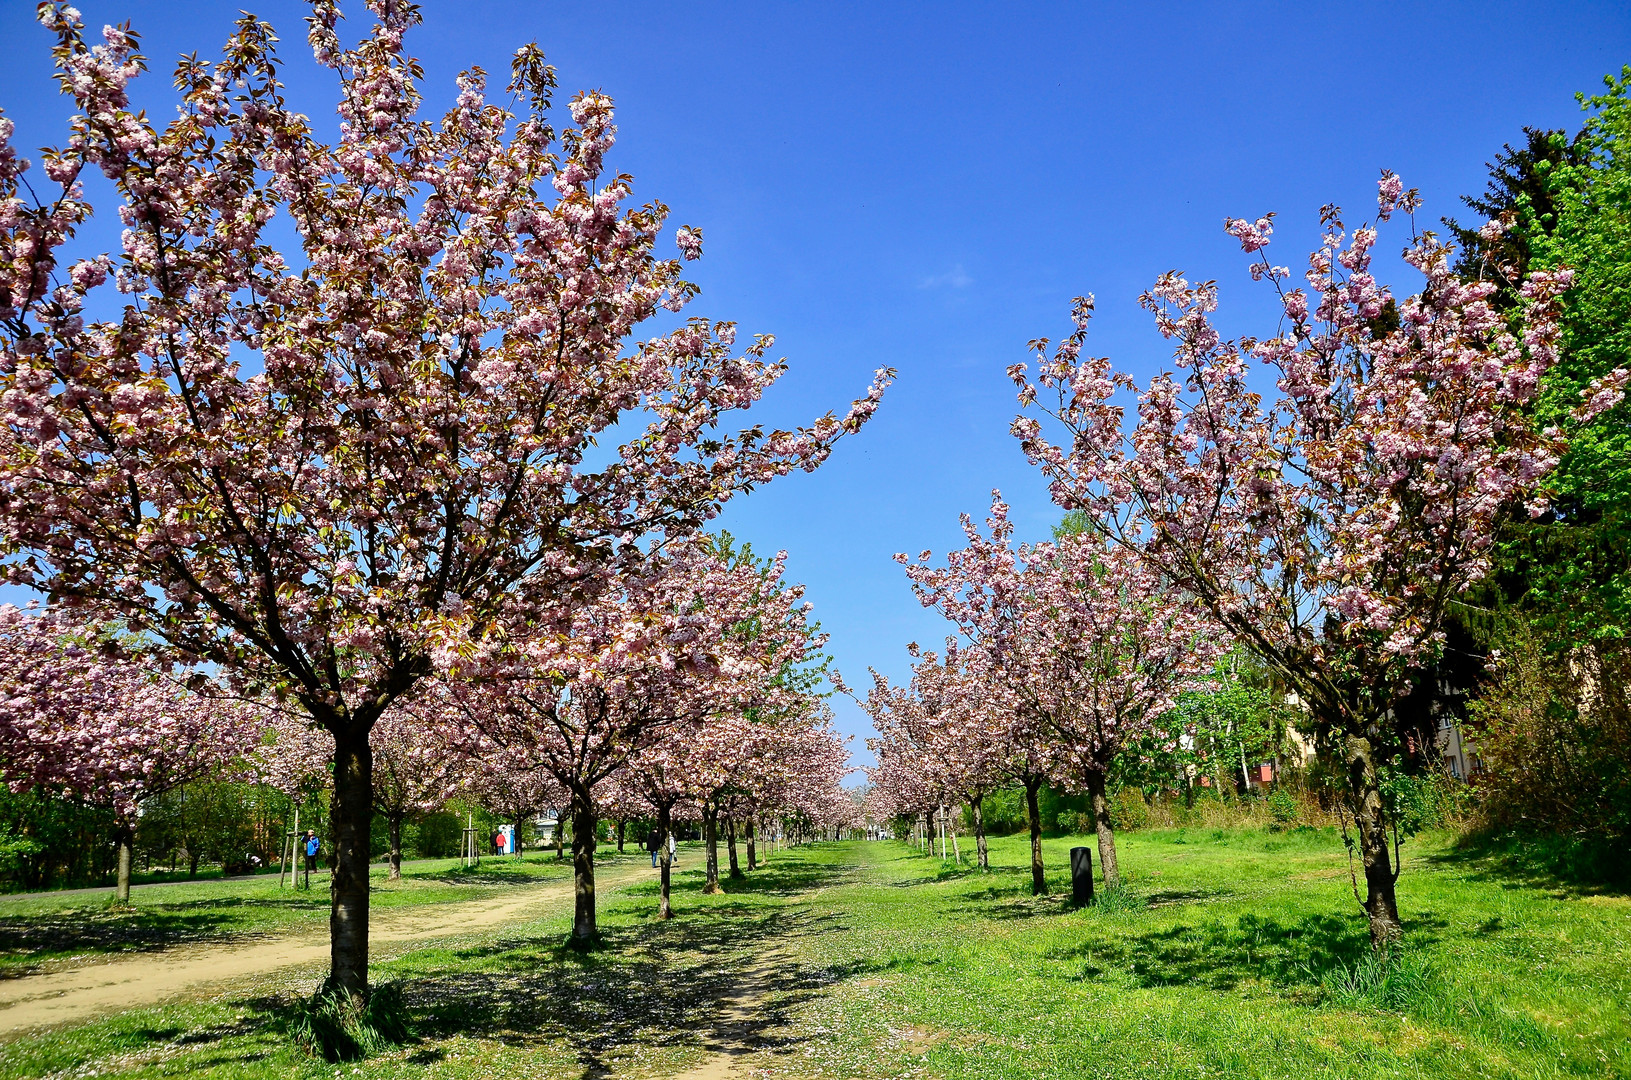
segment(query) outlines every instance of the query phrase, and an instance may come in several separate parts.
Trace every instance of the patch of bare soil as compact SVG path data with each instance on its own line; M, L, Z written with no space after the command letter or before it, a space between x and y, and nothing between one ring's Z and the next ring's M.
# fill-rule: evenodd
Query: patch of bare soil
M305 934L261 939L242 944L186 946L70 969L0 981L0 1037L32 1029L82 1021L97 1015L153 1005L218 984L260 980L280 970L327 962L331 948L326 935ZM479 932L511 921L538 906L573 898L573 884L569 881L516 890L496 899L430 905L372 916L369 940L372 948ZM597 885L605 890L634 879L636 868L597 874Z
M757 964L743 971L732 993L719 999L719 1014L712 1030L708 1057L691 1069L675 1076L672 1080L727 1080L751 1075L751 1059L757 1048L757 1036L762 1029L761 1016L765 999L777 967L788 963L790 958L770 952Z

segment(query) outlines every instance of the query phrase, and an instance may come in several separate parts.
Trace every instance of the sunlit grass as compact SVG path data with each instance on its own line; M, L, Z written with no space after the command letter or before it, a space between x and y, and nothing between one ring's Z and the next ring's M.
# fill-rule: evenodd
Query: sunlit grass
M1129 892L1113 906L1068 909L1068 838L1045 843L1052 897L1029 896L1028 847L1022 837L993 840L990 875L914 853L903 844L825 844L786 853L718 896L701 896L701 859L687 857L674 887L679 918L658 923L654 883L643 879L602 897L606 948L583 955L563 947L568 913L429 943L375 965L375 980L399 980L419 1041L343 1070L346 1077L669 1076L724 1048L747 1052L764 1075L839 1077L1625 1077L1631 1074L1630 899L1507 876L1496 864L1456 857L1440 839L1411 845L1400 889L1406 938L1386 963L1372 959L1339 839L1328 834L1189 829L1122 837ZM310 976L213 1000L148 1010L0 1046L0 1076L333 1076L334 1068L293 1050L280 1027L294 998L311 989ZM756 998L749 1024L724 1024L718 1002L752 984Z

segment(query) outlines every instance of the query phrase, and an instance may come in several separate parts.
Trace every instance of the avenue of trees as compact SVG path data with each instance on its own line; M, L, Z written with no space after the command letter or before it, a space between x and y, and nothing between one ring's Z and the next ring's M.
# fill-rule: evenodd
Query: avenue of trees
M1324 234L1298 285L1267 257L1274 216L1225 222L1258 280L1276 292L1282 317L1261 336L1227 340L1213 327L1218 288L1167 273L1140 300L1173 348L1173 366L1142 385L1086 349L1092 297L1076 300L1073 332L1058 344L1034 340L1035 366L1013 365L1021 410L1011 429L1066 516L1052 543L1016 544L999 496L984 534L963 519L969 545L935 563L899 555L922 602L943 612L954 632L942 655L917 649L910 686L894 687L877 675L866 703L878 727L868 804L875 820L947 821L946 807L966 806L984 866L984 804L996 790L1023 791L1036 891L1044 891L1039 794L1047 786L1088 799L1106 885L1120 878L1106 784L1224 787L1226 771L1247 780L1246 744L1291 726L1312 740L1323 795L1334 803L1356 865L1355 890L1378 950L1400 934L1398 846L1422 816L1408 777L1437 769L1437 721L1449 715L1478 753L1481 825L1535 828L1622 848L1627 838L1627 695L1624 620L1627 435L1623 397L1631 329L1627 82L1610 79L1578 138L1534 130L1492 164L1490 191L1466 204L1489 219L1475 229L1449 222L1450 241L1415 223L1420 197L1384 172L1374 219L1350 229L1334 206L1320 211ZM1414 296L1395 295L1372 271L1378 243L1404 219L1404 259L1424 280ZM1257 681L1237 678L1242 655Z
M576 95L560 130L552 123L555 76L534 45L517 51L503 106L488 102L483 72L467 71L445 116L422 118L418 65L402 48L419 17L412 5L375 0L373 27L356 43L342 41L338 5L314 2L307 40L339 85L340 140L328 145L283 98L273 28L245 14L216 62L187 57L176 70L180 115L161 128L131 105L126 88L146 67L129 28L107 28L93 46L71 6L41 5L62 87L76 108L64 144L41 154L42 176L10 148L10 120L0 130L0 574L51 599L48 616L6 613L5 649L31 658L0 669L0 755L9 783L110 798L122 836L130 807L229 746L255 742L286 713L301 753L322 734L334 861L330 990L360 1000L367 995L368 867L375 809L420 795L378 790L375 755L406 733L475 754L491 751L563 785L581 830L594 822L589 790L665 736L696 741L721 709L776 725L789 740L832 738L818 701L780 702L785 667L811 659L820 642L771 571L725 559L695 539L731 496L822 461L877 408L889 371L846 411L791 431L729 426L784 373L765 336L738 351L734 324L693 317L644 340L635 330L661 311L682 312L696 293L681 264L702 254L698 230L676 229L677 259L658 255L667 207L630 203L631 180L606 169L616 130L605 95ZM118 252L83 250L76 233L92 212L93 185L126 228ZM592 897L592 865L579 857L580 892ZM803 787L772 786L790 810Z
M764 559L708 527L730 498L822 462L873 415L893 374L884 369L848 408L781 431L742 418L786 371L765 336L739 348L735 324L687 316L702 233L682 225L662 254L668 211L607 164L617 134L609 98L587 91L557 110L555 76L535 45L519 49L499 105L475 69L444 116L423 116L411 4L371 0L374 25L348 41L334 0L313 0L307 42L339 86L339 140L329 144L284 99L272 27L245 14L218 60L179 63L179 115L159 127L127 97L145 63L129 28L109 27L93 45L71 6L40 5L71 116L64 143L25 162L0 115L0 578L40 595L45 606L0 608L0 776L17 799L67 803L112 844L122 902L139 846L229 863L302 806L320 816L333 867L329 992L368 997L369 862L385 853L398 875L407 837L452 804L517 827L559 810L577 884L572 943L596 942L596 843L638 821L666 835L693 821L706 843L707 888L758 864L767 834L818 836L860 824L863 812L842 788L848 753L822 696L824 638L780 556ZM1491 775L1490 813L1507 821L1626 835L1628 448L1622 399L1631 329L1627 88L1623 79L1595 99L1580 137L1536 131L1495 165L1478 226L1439 235L1417 223L1420 196L1384 172L1373 218L1352 228L1333 206L1300 280L1268 258L1273 216L1225 223L1281 314L1257 336L1227 339L1216 329L1217 286L1167 273L1140 300L1173 350L1171 366L1143 384L1086 348L1092 297L1075 301L1070 333L1010 370L1020 405L1011 430L1067 519L1050 541L1018 540L999 494L958 551L900 558L918 600L947 617L946 646L913 651L909 686L875 676L863 699L879 730L865 814L874 822L968 810L982 867L986 802L1020 791L1041 893L1043 792L1083 797L1106 884L1120 884L1112 799L1118 786L1183 775L1184 753L1222 786L1279 724L1307 730L1353 843L1356 893L1378 950L1399 935L1400 814L1390 778L1429 757L1404 721L1462 638L1493 655L1494 685L1472 707ZM1380 283L1372 262L1392 243L1423 281L1410 295ZM125 226L118 251L95 251L80 234L94 204ZM0 833L0 872L36 855ZM1589 782L1604 800L1596 811L1556 797ZM225 820L260 823L209 849ZM665 846L658 911L673 912Z

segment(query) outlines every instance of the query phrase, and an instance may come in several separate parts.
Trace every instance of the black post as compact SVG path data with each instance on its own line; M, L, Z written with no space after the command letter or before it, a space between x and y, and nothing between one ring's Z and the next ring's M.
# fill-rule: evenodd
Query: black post
M1092 868L1092 853L1090 848L1082 846L1072 848L1070 854L1072 885L1072 901L1075 906L1085 906L1091 903L1094 897L1094 890Z

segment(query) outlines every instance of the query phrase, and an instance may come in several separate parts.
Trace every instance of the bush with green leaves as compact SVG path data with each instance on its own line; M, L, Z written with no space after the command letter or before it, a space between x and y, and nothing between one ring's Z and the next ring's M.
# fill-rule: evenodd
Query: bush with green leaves
M1134 787L1122 787L1114 795L1111 801L1110 812L1113 826L1117 829L1137 829L1146 827L1150 821L1150 808L1141 790Z
M1266 800L1266 805L1271 816L1274 828L1281 830L1293 827L1297 823L1300 813L1300 807L1298 801L1288 788L1278 784L1271 792Z
M1467 736L1479 760L1477 827L1486 834L1510 831L1553 836L1576 847L1569 860L1584 867L1595 864L1594 877L1631 880L1631 644L1603 640L1560 657L1551 654L1532 625L1517 622L1501 638L1502 658L1497 679L1472 707Z

